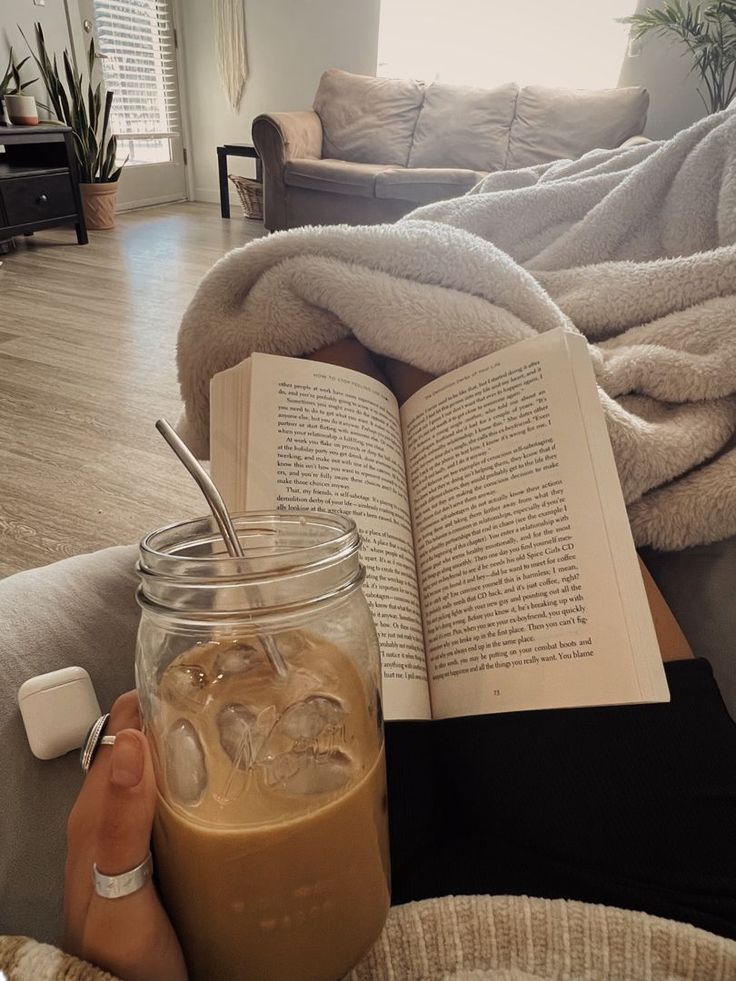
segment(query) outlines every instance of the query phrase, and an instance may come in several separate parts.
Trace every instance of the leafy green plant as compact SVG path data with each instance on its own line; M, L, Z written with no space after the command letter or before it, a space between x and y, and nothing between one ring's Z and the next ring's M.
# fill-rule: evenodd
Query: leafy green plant
M73 133L80 181L84 183L111 183L117 181L124 165L116 166L117 140L110 128L110 114L114 93L104 90L101 80L94 88L92 82L97 55L93 38L90 42L88 53L88 80L85 87L82 73L76 74L68 52L64 50L62 57L63 71L59 69L56 54L49 56L41 24L35 23L36 52L23 35L36 63L50 100L52 110L58 121L70 127Z
M7 66L3 74L0 78L0 99L2 99L7 95L22 94L23 91L39 79L35 78L27 81L21 81L21 70L26 63L31 59L28 57L17 63L15 63L13 49L11 46Z
M632 40L638 40L652 32L682 45L692 58L692 71L699 74L706 91L697 90L708 113L717 112L725 108L736 95L736 0L708 0L693 3L689 0L664 0L662 5L622 19L622 23L630 24Z

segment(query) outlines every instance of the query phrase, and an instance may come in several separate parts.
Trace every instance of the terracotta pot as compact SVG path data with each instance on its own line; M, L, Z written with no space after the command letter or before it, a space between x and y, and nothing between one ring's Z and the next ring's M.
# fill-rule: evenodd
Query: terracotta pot
M100 230L114 228L116 219L115 210L117 190L117 182L110 182L106 183L79 183L87 229Z
M9 119L12 124L17 125L37 125L39 121L38 112L34 96L20 95L6 95L4 99Z

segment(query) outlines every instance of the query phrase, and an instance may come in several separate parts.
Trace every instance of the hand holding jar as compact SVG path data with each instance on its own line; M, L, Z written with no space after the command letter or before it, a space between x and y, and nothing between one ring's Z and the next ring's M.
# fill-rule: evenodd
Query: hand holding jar
M389 907L388 847L378 649L371 616L362 594L357 532L351 520L327 515L280 513L242 516L234 520L245 558L229 557L209 518L174 526L149 536L141 545L139 600L143 609L136 662L138 692L159 791L154 830L154 851L164 903L173 920L192 977L332 979L341 976L359 960L379 935ZM274 644L287 668L276 673L267 651Z

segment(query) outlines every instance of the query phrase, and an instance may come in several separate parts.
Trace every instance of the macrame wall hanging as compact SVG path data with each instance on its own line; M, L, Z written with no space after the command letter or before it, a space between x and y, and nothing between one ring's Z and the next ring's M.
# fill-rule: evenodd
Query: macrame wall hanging
M233 109L238 109L242 96L248 72L246 46L244 6L244 0L213 0L216 60L219 74L229 102Z

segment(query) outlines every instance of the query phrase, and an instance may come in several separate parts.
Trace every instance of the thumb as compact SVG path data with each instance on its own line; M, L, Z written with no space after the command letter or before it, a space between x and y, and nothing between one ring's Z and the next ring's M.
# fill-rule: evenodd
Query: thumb
M117 733L111 756L108 782L104 790L100 820L98 828L95 862L99 871L107 875L116 875L129 871L144 861L148 854L155 806L155 781L149 747L144 733L134 729L124 729Z
M107 899L92 893L83 926L81 955L118 977L134 981L186 981L187 971L175 933L158 899L153 882L150 877L142 888L124 897ZM156 785L148 743L143 733L134 729L124 729L117 733L101 788L101 806L93 860L102 874L119 875L140 865L148 855L156 798Z

